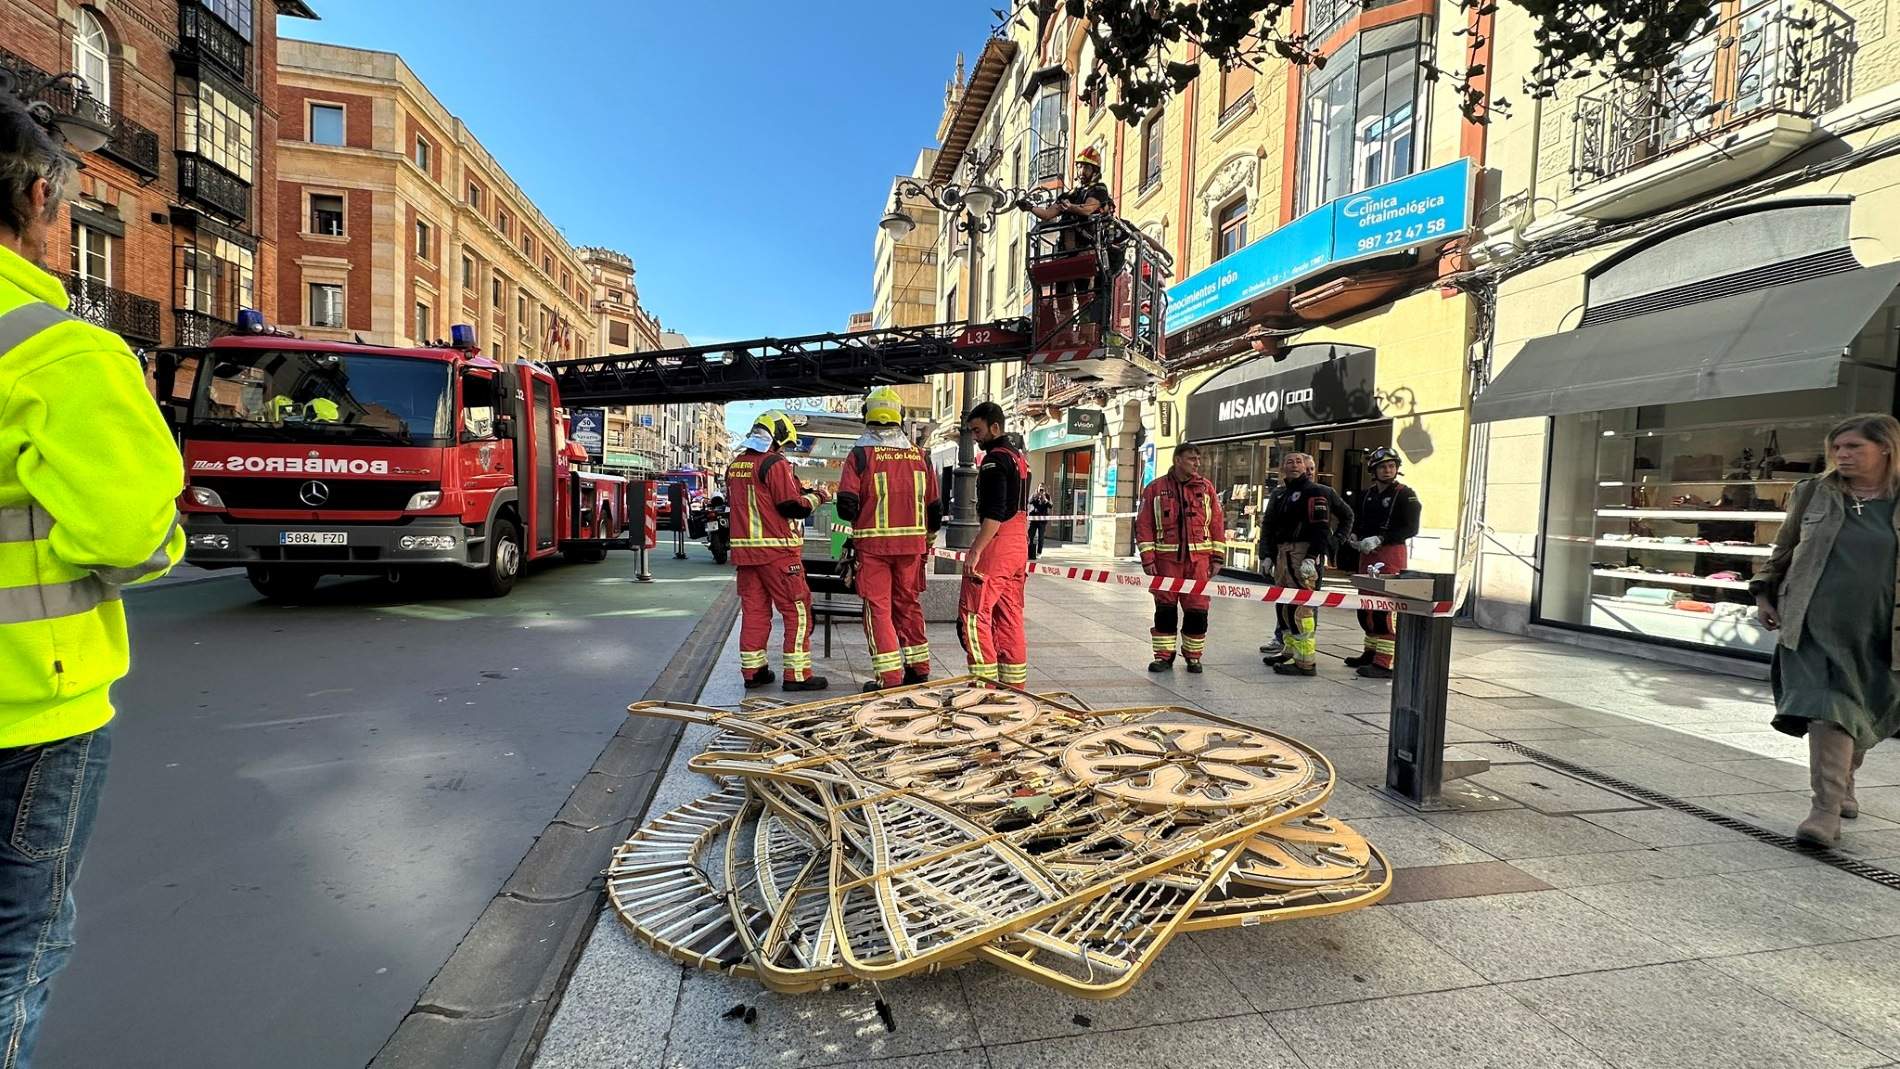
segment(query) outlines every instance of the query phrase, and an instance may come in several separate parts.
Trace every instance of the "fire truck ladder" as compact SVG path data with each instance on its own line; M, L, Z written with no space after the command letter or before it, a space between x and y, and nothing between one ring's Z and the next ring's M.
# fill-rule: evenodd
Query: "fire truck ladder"
M958 322L847 333L827 333L787 339L771 338L549 362L565 405L628 405L731 401L860 393L880 385L921 383L930 375L966 371L994 363L1023 360L1033 351L1029 322L1014 319L982 324Z

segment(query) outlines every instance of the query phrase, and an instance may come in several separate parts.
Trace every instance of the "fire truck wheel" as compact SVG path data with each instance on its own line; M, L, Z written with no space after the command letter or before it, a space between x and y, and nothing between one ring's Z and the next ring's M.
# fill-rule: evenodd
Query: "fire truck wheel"
M481 596L498 597L507 595L512 589L519 575L522 559L520 530L510 519L498 518L490 530L489 541L489 555L487 563L477 574L476 589Z
M287 601L300 599L309 595L322 575L312 570L273 568L262 566L253 566L246 569L247 578L256 591L265 598L276 601Z

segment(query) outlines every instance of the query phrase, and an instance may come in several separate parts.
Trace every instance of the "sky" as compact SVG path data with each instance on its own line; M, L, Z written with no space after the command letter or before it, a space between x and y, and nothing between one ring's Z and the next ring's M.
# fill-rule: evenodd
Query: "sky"
M850 313L871 309L873 236L894 175L907 172L934 135L958 50L974 59L994 20L986 0L734 0L664 3L653 0L549 0L527 5L496 0L311 0L322 20L279 19L282 36L397 52L449 111L460 117L572 245L605 245L633 256L642 306L696 343L843 330Z

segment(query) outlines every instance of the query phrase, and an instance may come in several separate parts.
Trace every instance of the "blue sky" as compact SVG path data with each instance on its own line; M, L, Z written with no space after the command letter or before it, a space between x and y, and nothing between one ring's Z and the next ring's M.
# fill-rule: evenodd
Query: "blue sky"
M571 243L614 247L634 257L642 303L668 327L700 342L842 330L849 314L871 306L872 242L893 175L907 170L933 137L958 50L974 59L994 20L984 0L728 0L700 3L647 0L566 0L527 5L488 0L312 0L322 21L279 20L284 36L398 52L445 106L460 116Z

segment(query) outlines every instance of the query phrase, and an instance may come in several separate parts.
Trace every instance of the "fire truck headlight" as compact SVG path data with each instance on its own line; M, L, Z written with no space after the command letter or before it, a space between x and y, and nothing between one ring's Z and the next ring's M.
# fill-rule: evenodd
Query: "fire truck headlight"
M196 504L204 507L221 509L225 507L220 495L214 490L200 486L189 487L189 498Z
M451 535L406 535L399 538L398 545L401 550L422 550L448 551L456 549L456 538Z
M405 511L417 511L431 509L440 504L442 497L441 490L418 492L411 497L405 507Z
M232 547L229 535L220 534L204 534L188 536L188 549L228 550Z

